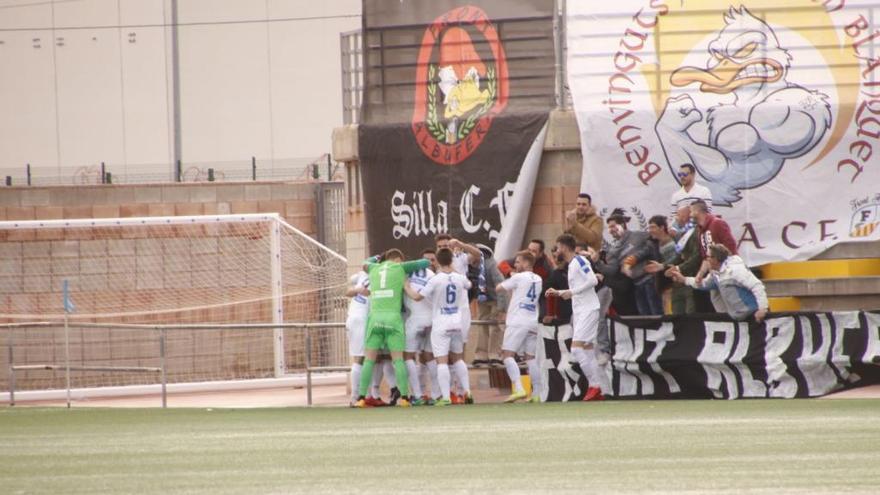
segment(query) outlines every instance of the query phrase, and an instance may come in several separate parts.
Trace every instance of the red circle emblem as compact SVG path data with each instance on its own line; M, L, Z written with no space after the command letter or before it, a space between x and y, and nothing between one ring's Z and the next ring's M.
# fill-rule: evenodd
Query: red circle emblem
M412 128L417 144L425 155L440 165L457 165L469 157L480 145L489 131L492 121L506 106L509 95L506 57L496 29L482 9L474 6L462 6L449 11L434 20L424 33L418 58ZM484 60L476 50L474 36L478 45L486 45L491 51L491 60Z

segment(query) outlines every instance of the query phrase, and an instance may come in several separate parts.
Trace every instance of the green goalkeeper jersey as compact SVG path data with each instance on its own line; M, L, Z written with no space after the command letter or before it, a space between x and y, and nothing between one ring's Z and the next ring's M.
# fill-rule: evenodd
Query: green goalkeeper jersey
M370 283L370 312L392 312L401 313L404 283L408 274L430 267L430 261L423 259L400 263L388 261L380 263L368 262L367 267Z

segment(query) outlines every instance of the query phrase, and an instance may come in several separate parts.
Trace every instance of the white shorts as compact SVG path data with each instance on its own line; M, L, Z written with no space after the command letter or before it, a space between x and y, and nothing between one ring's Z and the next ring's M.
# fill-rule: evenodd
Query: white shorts
M431 351L430 331L432 322L430 316L426 319L420 318L407 318L405 322L405 340L406 338L405 349L406 352L417 352L425 350Z
M459 354L463 352L465 343L461 329L450 329L444 330L432 329L430 335L432 349L434 356L441 357L447 356L450 353L454 353Z
M507 325L504 331L502 350L517 353L524 353L532 356L536 356L536 348L538 327L537 322L533 325Z
M352 357L363 357L364 355L367 320L366 317L355 316L353 317L349 317L346 321L346 329L349 341L349 355Z
M599 308L581 314L575 313L572 315L573 341L589 343L595 343L597 338L599 319Z

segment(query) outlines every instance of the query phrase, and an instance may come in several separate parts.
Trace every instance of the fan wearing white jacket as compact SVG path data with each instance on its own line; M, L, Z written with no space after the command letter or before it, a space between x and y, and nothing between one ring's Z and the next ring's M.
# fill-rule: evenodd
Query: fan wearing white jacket
M726 313L735 320L742 321L754 316L756 321L761 322L766 316L769 306L764 285L746 266L741 258L736 255L731 255L729 250L721 244L713 244L709 249L707 260L712 271L698 284L695 277L686 277L677 271L671 271L670 276L675 280L700 290L706 290L711 291L711 298L716 311Z

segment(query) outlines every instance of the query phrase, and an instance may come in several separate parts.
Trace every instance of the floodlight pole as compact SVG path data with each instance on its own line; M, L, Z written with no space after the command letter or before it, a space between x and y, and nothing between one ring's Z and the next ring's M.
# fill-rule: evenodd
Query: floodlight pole
M281 253L281 222L277 220L270 222L270 245L271 299L272 323L279 324L284 323L283 306L282 266ZM284 329L276 326L273 330L274 372L276 378L283 377L286 371L284 348Z

